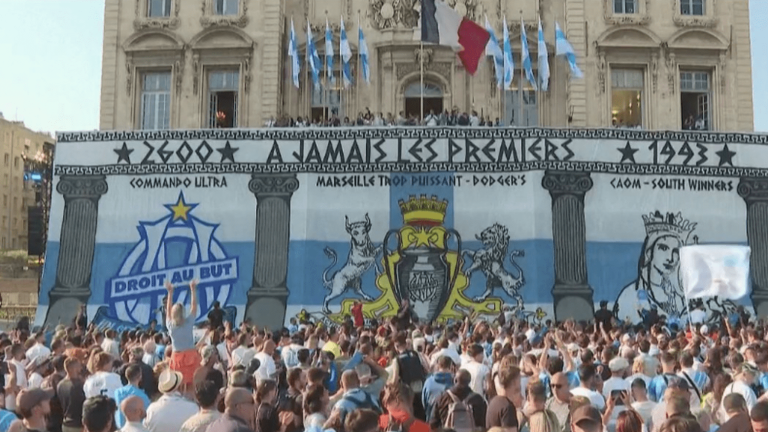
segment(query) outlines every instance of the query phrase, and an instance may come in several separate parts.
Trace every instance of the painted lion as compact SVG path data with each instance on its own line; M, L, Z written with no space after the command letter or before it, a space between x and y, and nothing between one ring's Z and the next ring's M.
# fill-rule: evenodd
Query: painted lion
M475 251L467 250L462 253L473 261L465 272L469 278L477 270L481 270L486 278L486 290L480 295L472 300L476 302L484 301L490 296L495 288L501 287L507 295L517 302L517 307L522 310L523 300L518 290L525 284L523 269L515 262L514 257L524 256L524 250L512 250L509 254L509 261L519 275L514 276L504 268L503 263L507 253L510 241L508 229L502 225L495 223L474 237L483 244L483 248Z

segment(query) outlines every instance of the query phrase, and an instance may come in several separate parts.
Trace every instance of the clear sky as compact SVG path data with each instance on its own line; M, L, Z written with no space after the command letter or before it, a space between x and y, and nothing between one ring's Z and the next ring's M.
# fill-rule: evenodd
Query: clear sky
M28 127L42 131L92 130L98 128L104 0L0 0L0 110L7 119L23 120ZM753 75L765 75L768 65L768 15L768 0L750 0L751 20ZM768 80L753 79L755 130L768 132Z

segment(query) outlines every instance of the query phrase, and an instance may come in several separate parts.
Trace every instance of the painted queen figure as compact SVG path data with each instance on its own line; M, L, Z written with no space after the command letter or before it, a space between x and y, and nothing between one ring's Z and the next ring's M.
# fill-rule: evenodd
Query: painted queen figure
M614 313L619 320L629 319L633 324L641 321L644 313L654 308L661 314L665 315L673 320L678 319L686 313L687 307L682 287L679 270L681 247L698 241L695 235L691 240L691 234L697 224L684 219L680 213L669 213L665 215L658 211L643 216L646 234L639 259L637 279L622 289L614 305Z

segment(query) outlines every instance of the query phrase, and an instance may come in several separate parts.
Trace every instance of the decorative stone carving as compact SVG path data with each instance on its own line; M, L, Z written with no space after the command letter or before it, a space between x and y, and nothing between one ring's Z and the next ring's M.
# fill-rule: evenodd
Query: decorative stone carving
M651 16L648 14L649 0L639 0L638 2L639 10L632 14L615 14L613 10L613 0L602 0L603 2L604 21L609 25L648 25L651 21Z
M325 33L326 24L324 21L321 23L310 23L310 27L314 35L320 33L318 34L324 35ZM333 34L340 34L340 23L336 23L329 20L328 25L331 30Z
M448 0L447 2L460 16L465 17L475 22L477 18L477 13L479 9L479 4L478 0Z
M452 64L449 62L431 62L424 65L424 70L428 72L434 72L441 76L450 82ZM396 66L396 75L398 80L402 80L406 76L414 72L420 72L420 65L417 61L416 63L398 63Z
M202 14L200 18L200 23L203 28L218 27L238 27L243 28L247 26L249 19L247 14L248 8L248 0L240 0L238 15L219 15L213 14L213 5L210 0L203 0L202 9Z
M651 74L652 82L652 92L655 93L657 92L658 72L658 62L659 58L658 54L654 52L651 56L650 70Z
M138 31L139 30L150 28L176 30L180 25L179 13L180 9L180 0L173 0L171 16L165 17L151 17L147 16L147 0L136 0L135 11L136 16L133 23L134 29Z
M415 60L417 64L423 63L425 66L430 64L434 54L433 49L429 48L416 48L414 51Z
M242 64L242 71L244 82L244 89L246 92L249 90L249 86L251 81L250 66L250 59L245 59Z
M519 33L521 30L521 26L520 22L514 20L507 23L510 34ZM538 32L538 23L530 22L524 22L523 23L526 33L531 32Z
M174 64L173 72L174 74L176 88L176 92L181 95L181 88L183 76L184 61L177 60Z
M726 81L727 71L727 67L726 54L722 51L719 56L719 71L721 91L725 91L727 80Z
M675 25L679 27L690 28L694 27L703 28L715 28L719 23L719 19L715 13L716 7L716 0L705 0L705 6L704 15L699 16L695 15L682 15L681 10L681 0L675 0L672 2L673 8L673 21Z
M130 95L132 87L133 81L134 69L134 65L131 56L126 56L126 92Z
M418 8L420 4L419 0L370 0L370 7L369 16L375 29L380 30L399 28L411 29L417 27L419 23L419 13Z
M600 49L599 56L597 61L598 81L598 92L601 94L605 92L606 84L606 72L607 68L606 55L604 51Z
M665 63L666 63L668 82L670 92L674 92L675 88L675 84L677 72L677 68L676 55L667 48Z
M200 66L200 58L199 54L194 54L192 58L193 76L193 95L198 93L199 82Z

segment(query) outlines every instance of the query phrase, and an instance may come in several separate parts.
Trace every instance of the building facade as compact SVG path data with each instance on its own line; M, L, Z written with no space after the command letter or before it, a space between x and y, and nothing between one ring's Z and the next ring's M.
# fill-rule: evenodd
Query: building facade
M48 134L30 130L20 121L11 121L3 118L0 113L0 153L2 157L0 164L0 187L2 199L0 203L0 250L27 250L28 242L28 207L36 205L40 197L40 189L36 187L40 180L27 177L28 172L25 167L27 159L42 157L45 147L54 145L54 139Z
M515 126L568 127L627 127L647 129L701 129L729 131L753 131L752 83L748 0L531 0L447 0L459 13L483 25L486 16L500 39L504 16L508 24L517 72L510 90L500 91L495 83L492 59L486 57L475 76L468 75L451 49L419 44L419 0L130 0L106 0L100 128L125 130L263 126L268 119L285 115L317 118L328 112L353 118L361 111L420 114L423 94L425 112L456 108ZM521 31L527 40L537 77L537 26L540 18L545 32L551 75L548 92L534 91L520 75ZM305 59L308 22L322 60L326 22L330 23L334 41L334 83L326 82L326 67L321 73L322 90L314 91ZM571 79L566 61L554 57L554 24L559 23L575 50L584 79ZM355 84L343 89L339 53L340 20L343 16L352 51L351 69ZM302 69L297 89L293 84L288 49L291 21L295 26ZM363 29L369 50L370 84L361 80L358 51L358 25Z

